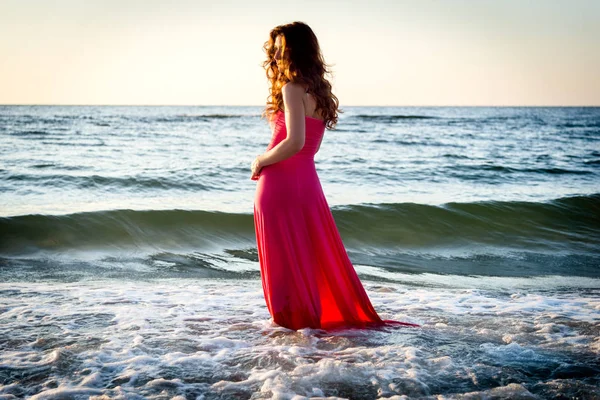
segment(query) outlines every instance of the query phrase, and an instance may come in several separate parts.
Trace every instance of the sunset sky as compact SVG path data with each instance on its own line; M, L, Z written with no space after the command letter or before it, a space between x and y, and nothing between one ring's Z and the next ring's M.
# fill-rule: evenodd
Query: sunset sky
M109 0L0 0L0 104L227 105L264 105L268 86L261 64L264 58L262 46L273 26L298 20L309 24L318 36L326 61L332 65L334 91L344 105L600 105L600 1L506 0L499 1L483 0L410 1L390 0L352 1L295 1Z

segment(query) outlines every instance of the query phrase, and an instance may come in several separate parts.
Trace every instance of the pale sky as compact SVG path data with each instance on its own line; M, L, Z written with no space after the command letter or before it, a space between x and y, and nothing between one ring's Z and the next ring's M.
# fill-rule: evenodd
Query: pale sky
M269 87L261 64L264 59L262 46L273 26L298 20L309 24L319 38L326 62L332 64L334 93L339 97L342 106L363 105L600 105L600 0L436 0L303 1L105 0L0 0L0 104L211 105L264 105Z

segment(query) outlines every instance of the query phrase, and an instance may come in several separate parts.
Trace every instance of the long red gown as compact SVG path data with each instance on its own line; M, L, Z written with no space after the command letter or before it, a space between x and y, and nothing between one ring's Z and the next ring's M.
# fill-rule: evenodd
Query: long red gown
M276 324L294 330L305 328L331 329L381 326L388 324L395 325L420 326L416 324L381 319L374 309L362 285L347 254L324 194L315 167L314 156L325 130L325 122L306 116L305 144L301 151L289 158L262 168L259 175L254 202L254 220L263 291L268 309ZM267 149L271 149L287 136L284 111L279 110L274 117L272 137Z

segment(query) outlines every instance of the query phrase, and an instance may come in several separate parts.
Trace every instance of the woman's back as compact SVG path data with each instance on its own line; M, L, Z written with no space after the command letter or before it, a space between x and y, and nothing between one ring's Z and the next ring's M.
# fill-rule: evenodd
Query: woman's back
M323 121L319 119L307 116L305 116L305 142L303 148L292 157L301 156L314 156L320 144L325 132L325 125ZM271 124L273 130L271 140L267 148L267 151L274 147L287 137L288 134L285 122L285 113L280 110L275 114L274 119Z

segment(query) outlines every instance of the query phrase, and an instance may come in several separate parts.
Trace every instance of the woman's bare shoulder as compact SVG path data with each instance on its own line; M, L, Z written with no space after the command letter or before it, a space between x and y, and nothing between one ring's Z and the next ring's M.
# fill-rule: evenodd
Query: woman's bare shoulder
M293 110L295 115L296 112L300 112L304 113L303 94L303 89L301 85L291 82L287 82L282 88L282 95L283 99L284 107L287 111Z
M287 95L285 94L291 95L293 96L298 95L302 96L304 94L305 90L303 86L301 84L292 82L288 82L282 86L282 94Z

